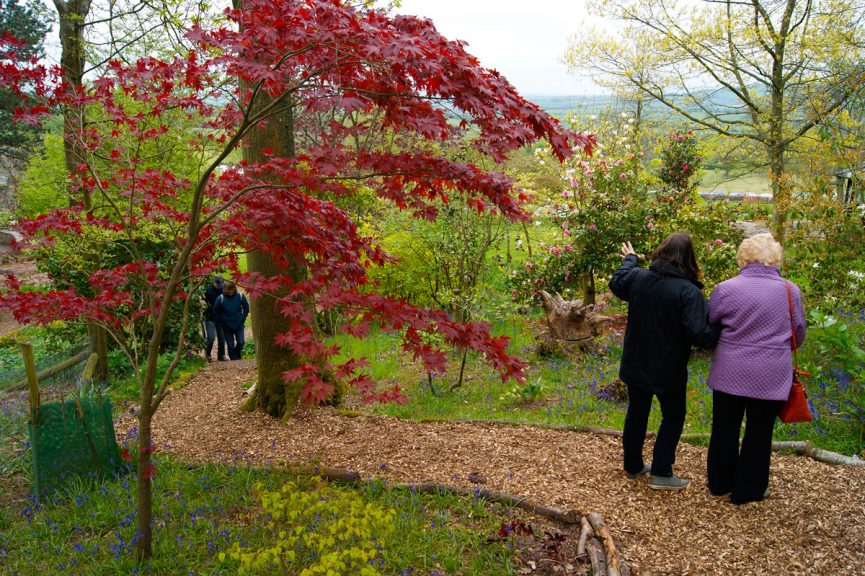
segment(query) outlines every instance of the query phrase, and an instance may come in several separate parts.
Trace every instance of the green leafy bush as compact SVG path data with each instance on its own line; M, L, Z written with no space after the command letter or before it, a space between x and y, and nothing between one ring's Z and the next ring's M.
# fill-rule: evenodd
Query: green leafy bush
M857 311L865 309L865 205L845 205L831 197L815 193L798 200L794 208L796 226L788 235L786 246L785 259L790 275L803 290L806 306L835 311Z
M18 215L24 217L35 217L46 213L52 209L61 207L68 204L66 189L67 185L62 135L48 131L44 137L44 147L41 154L34 154L29 161L26 169L18 185Z
M809 314L809 332L803 362L812 375L806 387L812 392L811 399L816 406L819 418L828 418L853 425L861 446L865 437L865 351L862 343L865 338L865 313L849 314L840 318L814 309Z

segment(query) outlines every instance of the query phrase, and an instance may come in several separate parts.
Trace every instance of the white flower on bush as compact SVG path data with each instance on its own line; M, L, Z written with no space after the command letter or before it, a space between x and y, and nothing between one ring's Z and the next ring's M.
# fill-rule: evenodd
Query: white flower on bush
M859 271L853 270L849 270L848 274L852 279L853 284L857 284L862 281L865 277L865 273Z

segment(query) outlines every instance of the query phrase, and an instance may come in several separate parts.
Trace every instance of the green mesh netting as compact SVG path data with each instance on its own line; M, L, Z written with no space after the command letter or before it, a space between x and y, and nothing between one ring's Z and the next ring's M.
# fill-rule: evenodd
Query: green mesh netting
M124 464L119 453L114 431L109 399L84 397L79 400L72 399L61 402L46 403L39 406L38 426L29 425L33 468L33 492L37 497L61 487L66 479L75 477L102 478L118 472Z

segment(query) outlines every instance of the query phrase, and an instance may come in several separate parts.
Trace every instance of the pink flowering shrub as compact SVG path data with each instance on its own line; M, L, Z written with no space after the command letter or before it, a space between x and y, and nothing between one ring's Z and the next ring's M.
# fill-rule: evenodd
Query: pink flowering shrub
M580 119L581 127L595 134L599 145L591 156L578 151L562 166L560 176L563 188L560 201L540 207L535 215L553 222L559 236L555 241L541 247L529 267L513 268L510 278L512 296L519 300L530 299L538 290L557 291L568 297L581 296L590 303L594 297L594 290L603 291L610 274L621 263L620 244L629 239L639 251L650 252L660 229L658 222L669 209L658 204L650 190L655 187L653 175L644 170L638 145L639 138L635 137L630 119L626 114L602 118L589 125ZM545 161L544 155L539 155L539 161Z
M658 151L658 155L661 165L658 171L658 176L666 188L674 194L686 195L694 190L700 182L698 173L703 161L698 141L692 130L686 131L672 131L662 142Z

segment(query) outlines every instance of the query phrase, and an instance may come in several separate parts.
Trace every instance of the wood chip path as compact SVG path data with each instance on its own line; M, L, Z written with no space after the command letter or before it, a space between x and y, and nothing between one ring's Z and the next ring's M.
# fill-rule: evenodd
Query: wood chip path
M649 490L646 480L627 482L621 469L619 440L611 436L463 423L416 423L383 416L345 417L330 409L305 410L286 423L237 410L245 387L256 377L254 361L213 363L182 389L173 391L163 403L153 423L157 447L191 461L251 462L259 464L303 463L313 460L322 465L357 470L364 478L381 477L397 482L434 482L469 487L467 476L474 471L488 478L485 488L528 498L536 503L601 514L611 529L617 548L634 575L865 575L865 467L830 466L797 456L773 456L769 499L737 507L710 494L705 485L705 448L680 444L675 471L692 482L681 494ZM128 414L118 422L119 435L135 422ZM645 449L650 456L651 440Z

